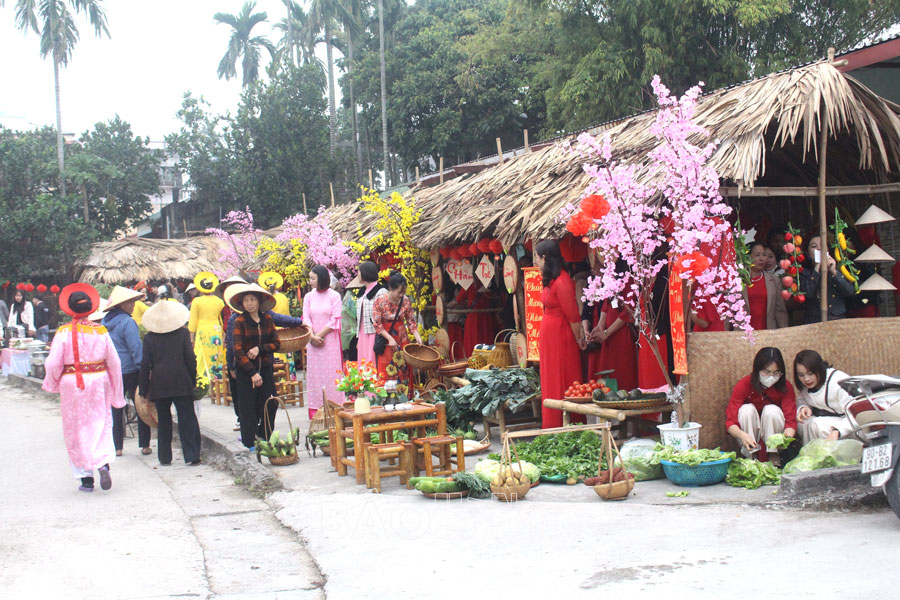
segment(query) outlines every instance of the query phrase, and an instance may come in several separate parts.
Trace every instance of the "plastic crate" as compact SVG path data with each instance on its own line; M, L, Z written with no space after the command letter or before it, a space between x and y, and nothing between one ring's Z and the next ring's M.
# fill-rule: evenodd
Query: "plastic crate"
M712 485L722 482L726 477L731 458L727 458L719 460L701 463L695 466L686 465L665 460L661 460L666 477L672 482L679 486L694 487Z

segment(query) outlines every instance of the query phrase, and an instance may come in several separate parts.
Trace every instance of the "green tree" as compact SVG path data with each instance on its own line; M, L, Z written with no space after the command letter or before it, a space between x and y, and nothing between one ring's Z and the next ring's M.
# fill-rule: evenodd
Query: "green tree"
M219 77L228 80L236 76L237 60L241 58L242 80L242 86L245 87L258 79L260 60L260 48L265 48L273 56L276 48L263 36L252 36L252 29L260 23L266 21L268 15L264 12L252 13L256 5L255 1L245 2L240 12L236 15L221 12L214 15L214 20L219 23L229 25L232 29L227 51L220 61L217 71Z
M18 28L26 33L29 29L41 35L40 52L42 59L52 55L54 73L57 133L57 154L59 183L64 196L66 192L64 149L61 116L59 74L59 67L67 65L79 37L73 13L85 13L98 38L104 33L109 37L106 15L99 0L17 0L16 9L16 23Z

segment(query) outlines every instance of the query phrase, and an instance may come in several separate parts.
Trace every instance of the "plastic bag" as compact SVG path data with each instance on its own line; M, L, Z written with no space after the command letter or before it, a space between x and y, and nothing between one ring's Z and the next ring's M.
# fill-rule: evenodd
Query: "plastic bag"
M620 453L625 465L626 470L634 475L636 481L646 481L665 477L662 464L650 464L658 441L650 439L631 439L623 444L620 449Z
M812 441L802 448L797 457L786 464L783 471L786 474L815 470L825 468L858 464L861 460L863 444L855 439L833 440L817 439Z

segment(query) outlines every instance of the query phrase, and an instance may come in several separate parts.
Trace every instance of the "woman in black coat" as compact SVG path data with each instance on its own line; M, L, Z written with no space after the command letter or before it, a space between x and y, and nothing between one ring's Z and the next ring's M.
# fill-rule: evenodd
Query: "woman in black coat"
M143 353L139 381L140 396L147 397L155 403L158 415L158 457L161 465L170 465L172 460L172 426L171 405L175 405L184 460L189 465L200 465L200 432L193 402L193 392L196 382L196 358L188 331L184 326L189 318L189 310L181 303L162 301L153 305L143 315L142 324L148 331L143 340Z

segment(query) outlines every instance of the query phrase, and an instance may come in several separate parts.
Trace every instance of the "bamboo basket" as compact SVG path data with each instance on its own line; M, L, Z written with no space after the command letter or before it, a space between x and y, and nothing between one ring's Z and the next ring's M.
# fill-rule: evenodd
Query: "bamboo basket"
M267 457L273 466L284 466L297 463L299 459L298 447L299 440L294 439L294 452L286 456ZM293 431L292 423L289 412L285 403L280 398L274 397L270 397L264 404L264 431L268 429L267 425L269 421L269 405L271 400L276 400L282 409L288 421L289 431ZM257 451L257 458L260 463L261 455ZM271 435L271 430L266 435Z
M403 348L402 353L406 364L414 368L425 370L433 370L440 364L441 358L440 353L435 349L426 345L414 344L408 344Z
M158 427L158 418L157 409L155 404L139 394L135 394L134 403L136 411L139 417L145 424L154 429Z
M462 360L456 360L454 349L459 343L458 341L454 341L451 347L450 356L451 362L440 366L437 369L438 374L445 377L460 376L464 374L468 366L468 362L464 356Z
M311 336L311 330L307 325L302 325L298 327L281 329L277 330L277 336L280 343L280 347L279 352L287 354L299 351L305 348Z
M531 488L530 481L525 483L516 485L496 485L491 482L491 491L498 500L506 502L514 502L524 498ZM524 473L519 456L514 444L510 440L508 432L503 438L503 444L501 452L501 473L512 464L511 451L515 452L516 458L519 468L518 473Z
M511 366L514 362L509 341L508 341L511 334L515 333L515 329L506 329L501 331L495 336L494 343L494 349L490 352L490 356L487 363L501 368ZM507 341L498 341L504 333L510 334L506 336Z
M610 478L608 483L594 485L594 491L604 500L625 500L634 487L634 478L625 470L625 466L614 440L608 428L603 430L603 444L601 452L601 457L598 461L598 477L602 472L602 456L604 452L607 459L607 468ZM618 460L622 469L625 474L625 479L613 482L612 477L614 466L613 448L615 451L615 456Z

